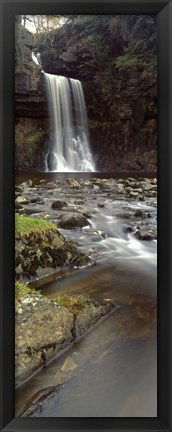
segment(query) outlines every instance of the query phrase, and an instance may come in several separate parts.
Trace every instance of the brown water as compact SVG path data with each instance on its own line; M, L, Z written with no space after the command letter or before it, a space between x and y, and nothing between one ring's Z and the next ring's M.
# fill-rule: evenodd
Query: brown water
M34 282L33 286L41 288L43 293L50 298L56 297L58 293L66 291L72 293L85 293L98 298L109 298L114 300L119 307L110 315L96 326L85 336L62 355L52 361L47 367L42 369L26 383L16 390L16 416L20 415L44 389L51 387L58 386L56 392L43 403L39 409L32 412L32 416L53 417L84 417L88 416L113 417L157 417L157 375L156 330L156 241L140 242L131 235L123 234L122 223L113 215L124 206L138 208L138 203L133 201L113 200L109 202L107 196L103 197L107 200L105 208L94 214L90 220L91 226L87 229L73 231L66 230L67 236L76 241L81 249L87 251L91 249L97 255L96 266L75 270L66 269L39 282ZM151 199L142 204L142 208L152 212L152 220L156 220L154 203ZM109 235L100 241L95 243L93 233L95 229L104 231ZM90 195L86 206L92 208L95 204L95 195ZM72 362L73 368L63 368L67 359L68 364ZM67 192L62 191L60 196L67 197ZM50 210L46 204L46 211ZM36 205L35 211L39 210Z

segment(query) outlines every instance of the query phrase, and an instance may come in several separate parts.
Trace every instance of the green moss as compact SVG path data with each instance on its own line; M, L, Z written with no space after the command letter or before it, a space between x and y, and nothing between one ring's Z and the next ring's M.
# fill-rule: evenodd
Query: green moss
M58 304L63 306L67 308L73 315L77 316L79 313L85 306L88 302L84 296L80 295L76 295L64 294L65 295L60 295L54 299L52 299L58 303Z
M57 228L55 224L49 221L45 220L22 216L16 216L15 230L17 234L21 237L35 233L39 234L43 234L54 231L57 231Z
M16 281L15 284L15 298L17 299L21 299L19 298L24 297L31 293L32 289L22 283L18 281Z

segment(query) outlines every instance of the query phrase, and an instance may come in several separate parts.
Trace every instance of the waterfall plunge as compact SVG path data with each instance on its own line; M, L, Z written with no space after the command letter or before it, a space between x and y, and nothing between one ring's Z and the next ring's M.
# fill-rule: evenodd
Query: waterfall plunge
M87 120L85 102L81 82L78 80L70 79L60 76L44 73L47 89L49 107L51 119L51 131L49 150L46 156L46 170L48 171L71 172L78 171L82 172L95 171L95 168L89 146Z

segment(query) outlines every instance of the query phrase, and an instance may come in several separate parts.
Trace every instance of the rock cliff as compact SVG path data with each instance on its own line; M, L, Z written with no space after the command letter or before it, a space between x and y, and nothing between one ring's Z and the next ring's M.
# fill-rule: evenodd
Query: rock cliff
M34 118L35 130L37 125L44 132L34 143L35 158L30 153L25 164L25 151L19 167L18 156L16 160L18 169L36 168L41 165L40 148L45 151L48 138L48 123L47 100L43 75L38 67L32 60L31 51L40 52L43 68L46 72L77 79L82 82L86 103L91 147L98 170L152 172L156 173L157 112L156 71L157 67L156 42L156 17L146 16L76 16L69 17L64 25L50 32L38 34L35 40L31 34L20 25L17 26L16 39L16 153L20 149L22 139L18 140L18 132L25 116L25 125Z

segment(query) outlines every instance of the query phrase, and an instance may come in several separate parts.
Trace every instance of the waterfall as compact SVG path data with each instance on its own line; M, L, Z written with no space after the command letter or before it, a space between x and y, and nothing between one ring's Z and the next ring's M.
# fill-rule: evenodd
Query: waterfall
M48 100L51 122L51 130L49 147L45 162L47 171L71 172L78 171L82 172L95 171L95 167L89 145L88 131L86 110L84 96L81 83L79 80L71 79L61 76L44 73L47 88Z

